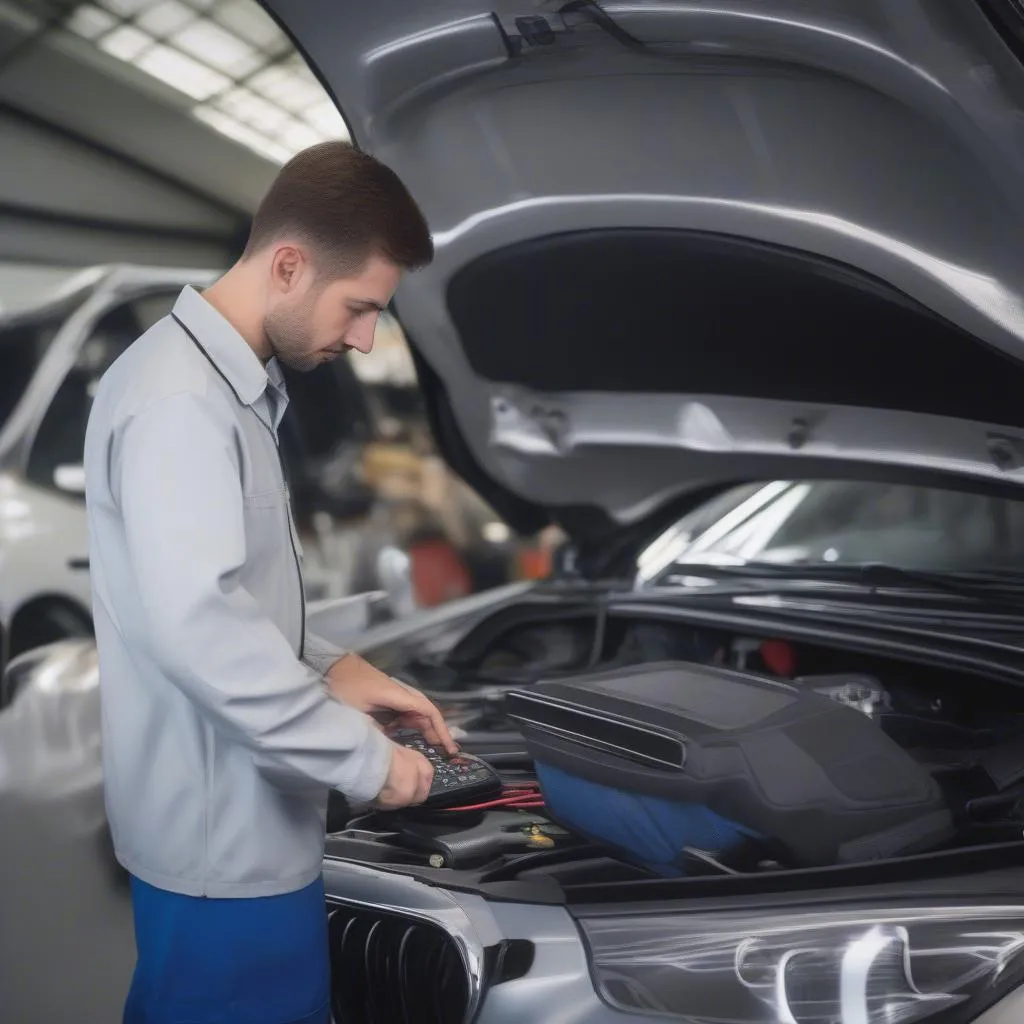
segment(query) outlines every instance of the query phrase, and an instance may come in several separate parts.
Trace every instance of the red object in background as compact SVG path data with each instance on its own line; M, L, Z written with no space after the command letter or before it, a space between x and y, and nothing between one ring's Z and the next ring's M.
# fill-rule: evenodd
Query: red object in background
M412 583L418 604L422 607L433 607L451 600L467 596L472 592L472 581L467 567L453 546L441 539L413 542L408 551L411 562Z
M792 678L796 672L796 653L792 644L781 640L769 640L762 643L760 647L760 653L763 661L770 671L783 678Z
M552 553L539 545L522 549L518 555L518 577L523 580L543 580L551 574L552 568Z

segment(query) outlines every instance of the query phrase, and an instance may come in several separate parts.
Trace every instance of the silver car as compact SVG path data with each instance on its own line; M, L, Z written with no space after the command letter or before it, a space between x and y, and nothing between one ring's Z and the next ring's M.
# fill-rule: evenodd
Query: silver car
M82 452L92 384L133 339L164 315L184 284L206 285L214 278L211 271L120 266L90 268L71 277L45 299L27 308L0 316L0 478L0 658L61 638L91 635L91 625Z
M0 317L0 585L0 662L36 646L71 637L92 635L82 454L92 391L102 374L131 342L165 315L186 283L202 288L216 278L214 271L121 265L91 268L72 277L43 302ZM347 360L315 374L287 374L294 401L284 422L281 444L293 478L299 523L309 550L306 568L307 595L311 600L343 595L380 582L373 556L393 547L393 530L387 522L366 524L375 496L354 477L361 447L372 435L376 424L362 388Z
M436 690L569 671L597 660L663 655L739 661L766 672L764 640L784 637L816 673L865 670L917 707L940 705L966 726L1018 714L1020 486L1024 479L1024 246L1024 10L1005 0L866 0L484 4L468 0L335 4L320 0L267 2L335 96L357 143L386 159L412 188L435 231L438 259L404 285L396 301L448 459L520 530L555 519L571 537L560 597L547 592L464 633L434 635L409 673ZM431 868L358 853L365 820L327 862L341 1013L351 1020L608 1021L624 1019L819 1024L1020 1019L1024 1004L1013 995L1024 941L1018 826L986 834L1017 850L977 852L979 836L917 862L737 876L704 865L682 880L637 878L624 869L535 852L490 868ZM849 532L816 555L700 561L683 582L588 607L587 585L623 571L622 557L701 500L743 482L839 480L911 488L871 512L934 528L932 552L879 541L889 572L870 571ZM543 623L548 643L520 636L502 653L501 637ZM684 624L673 638L655 636L667 618ZM376 653L389 665L403 662L386 643Z
M550 582L504 590L363 632L353 643L372 660L440 699L467 748L486 754L510 781L530 775L530 751L504 716L502 694L538 681L667 660L733 667L797 687L843 678L836 691L943 778L958 829L941 847L882 861L804 867L771 857L740 867L707 850L688 851L687 871L668 879L637 866L621 849L576 835L540 808L455 813L432 823L335 806L325 865L337 1020L349 1022L600 1022L665 1020L702 1024L1007 1024L1024 1019L1023 765L1012 757L997 771L986 754L1024 729L1023 403L1024 282L1024 20L1017 2L910 0L660 0L479 5L472 0L268 1L336 97L359 144L383 156L409 183L435 228L438 260L404 284L395 304L414 351L438 440L450 463L522 532L556 521L570 539ZM19 665L13 714L28 696L81 677L65 652Z

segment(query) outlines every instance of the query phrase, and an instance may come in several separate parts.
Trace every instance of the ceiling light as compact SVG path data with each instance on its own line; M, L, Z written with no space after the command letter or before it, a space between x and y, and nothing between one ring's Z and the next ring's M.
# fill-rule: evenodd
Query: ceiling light
M281 133L281 141L296 152L326 140L317 132L310 126L298 120L290 120Z
M155 77L171 85L197 100L204 100L230 86L230 80L226 77L168 46L156 45L138 61L139 67Z
M307 77L286 66L267 67L254 74L249 83L250 87L269 99L296 113L300 113L323 100L324 96L323 90L311 75Z
M274 54L283 52L290 49L291 43L270 16L252 0L228 0L217 5L212 13L213 17L235 35L244 39L265 51Z
M284 163L294 154L278 143L213 107L203 106L195 109L194 114L200 119L226 136L230 137L270 160L279 163Z
M268 134L272 134L281 130L285 122L291 118L288 112L242 87L230 91L221 98L218 104L221 108L234 117Z
M347 136L346 126L339 112L331 101L324 99L306 112L305 117L316 128L331 137L340 136Z
M196 11L177 0L164 0L139 15L136 19L137 25L157 36L166 36L178 30L196 19Z
M101 0L104 7L123 17L130 16L153 5L156 0Z
M251 46L207 19L199 19L175 34L172 38L173 44L212 67L231 75L244 75L254 70L260 64L260 58Z
M91 5L80 5L71 14L64 24L67 29L84 38L95 39L116 25L117 19L108 12Z
M154 41L152 37L131 25L122 25L111 32L99 41L100 48L123 61L131 62L137 59L141 53L152 45Z

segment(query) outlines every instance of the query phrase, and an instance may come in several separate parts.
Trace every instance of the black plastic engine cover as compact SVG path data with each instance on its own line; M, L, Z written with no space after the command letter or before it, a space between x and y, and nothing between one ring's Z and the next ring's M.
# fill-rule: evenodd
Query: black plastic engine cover
M507 695L507 713L521 728L533 758L587 782L684 805L698 804L780 846L796 866L826 865L884 858L934 848L953 834L953 821L939 786L926 770L859 711L806 688L735 671L687 663L659 663L632 670L614 670L566 681L546 682Z

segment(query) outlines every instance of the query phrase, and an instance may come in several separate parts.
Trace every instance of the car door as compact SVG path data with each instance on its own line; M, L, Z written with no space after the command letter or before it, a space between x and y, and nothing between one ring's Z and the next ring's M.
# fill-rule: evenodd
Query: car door
M15 653L68 636L88 634L91 628L87 522L85 513L83 460L85 432L94 392L105 370L141 333L169 310L179 290L162 289L139 293L110 305L92 324L39 421L16 478L11 479L22 514L21 530L8 530L4 539L4 576L0 603L9 617L10 651Z
M86 426L95 390L104 373L135 339L168 313L180 290L176 289L145 292L113 305L98 318L80 348L76 359L57 390L40 422L28 454L25 470L26 478L38 487L56 489L66 494L81 494L82 486L81 470L83 458Z

